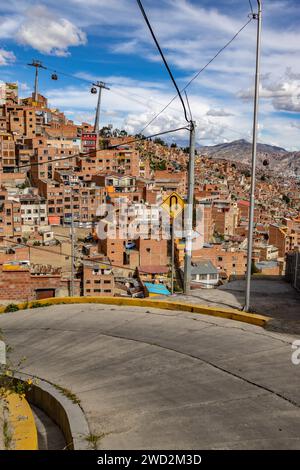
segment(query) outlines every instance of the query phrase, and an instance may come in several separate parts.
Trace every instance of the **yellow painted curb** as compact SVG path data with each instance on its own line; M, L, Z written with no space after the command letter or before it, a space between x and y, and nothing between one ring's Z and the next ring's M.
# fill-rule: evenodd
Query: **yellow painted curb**
M25 397L13 393L7 395L5 399L8 407L8 420L12 430L12 450L38 450L38 438L36 425L31 408Z
M20 310L26 308L32 308L32 306L49 306L47 305L86 303L131 306L157 308L161 309L185 311L193 313L213 316L242 322L258 326L265 327L271 319L273 318L257 314L247 313L234 309L229 309L218 307L210 307L199 305L173 301L148 299L150 298L141 299L117 297L58 297L25 303L17 304ZM0 307L0 313L4 313L5 307Z

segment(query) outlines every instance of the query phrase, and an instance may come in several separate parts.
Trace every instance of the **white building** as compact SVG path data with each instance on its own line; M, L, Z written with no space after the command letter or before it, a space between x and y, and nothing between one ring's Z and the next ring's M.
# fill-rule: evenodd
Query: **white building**
M22 228L22 232L28 232L34 230L34 227L48 225L47 208L47 204L45 199L37 195L32 194L20 195L21 210Z

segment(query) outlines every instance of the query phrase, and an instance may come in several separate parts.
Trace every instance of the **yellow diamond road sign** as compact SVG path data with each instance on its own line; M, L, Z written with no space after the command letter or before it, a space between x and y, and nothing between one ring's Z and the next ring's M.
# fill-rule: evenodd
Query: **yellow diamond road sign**
M184 208L185 204L185 203L182 197L180 196L175 192L174 192L166 198L161 205L162 208L168 212L171 218L176 218L180 215Z

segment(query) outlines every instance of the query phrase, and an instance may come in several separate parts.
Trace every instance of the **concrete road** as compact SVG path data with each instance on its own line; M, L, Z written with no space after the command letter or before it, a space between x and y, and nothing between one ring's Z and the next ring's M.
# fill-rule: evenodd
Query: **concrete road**
M89 422L91 433L99 437L97 444L99 449L300 449L300 366L292 365L291 358L293 336L266 331L261 328L228 320L187 313L140 308L82 304L56 306L0 315L0 326L13 349L13 360L25 355L27 359L24 372L46 379L75 393L80 400Z
M256 312L265 315L271 316L274 320L270 326L274 331L276 330L291 334L300 335L300 293L296 291L293 287L283 280L273 280L253 279L251 282L251 308ZM233 281L222 286L217 289L196 289L192 291L192 295L188 296L178 294L172 295L172 300L184 301L190 303L200 303L203 305L211 306L230 307L242 309L245 303L245 280Z

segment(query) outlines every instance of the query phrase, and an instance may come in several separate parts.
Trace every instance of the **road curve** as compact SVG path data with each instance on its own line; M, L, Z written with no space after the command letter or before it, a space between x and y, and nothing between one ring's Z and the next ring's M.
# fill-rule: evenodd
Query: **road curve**
M152 309L83 304L78 305L62 305L28 310L0 315L0 326L9 345L13 347L12 360L16 362L24 354L27 358L23 372L42 378L68 389L78 397L89 422L91 433L98 436L97 447L101 449L300 449L300 366L293 365L291 359L293 337L269 332L261 328L232 321L189 313Z

